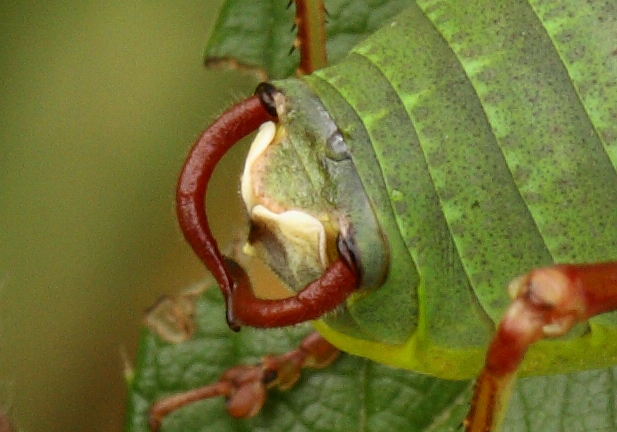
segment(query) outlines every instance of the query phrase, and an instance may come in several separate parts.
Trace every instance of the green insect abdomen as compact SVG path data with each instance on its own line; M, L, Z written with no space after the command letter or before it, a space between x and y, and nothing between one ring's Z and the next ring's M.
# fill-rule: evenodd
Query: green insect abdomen
M345 61L306 78L347 138L354 161L392 248L390 277L380 292L400 300L351 305L350 310L360 324L390 326L391 339L409 338L409 349L418 353L414 364L393 363L434 374L461 377L475 373L483 360L481 353L509 301L504 287L512 278L536 267L556 262L594 262L617 258L617 33L617 8L610 2L564 1L421 1L353 51ZM595 318L587 327L578 330L586 336L569 341L543 342L528 355L527 369L539 374L610 365L617 360L617 347L604 347L605 339L617 337L614 314ZM597 350L596 363L588 361ZM418 318L405 316L412 309ZM398 318L393 309L403 310Z

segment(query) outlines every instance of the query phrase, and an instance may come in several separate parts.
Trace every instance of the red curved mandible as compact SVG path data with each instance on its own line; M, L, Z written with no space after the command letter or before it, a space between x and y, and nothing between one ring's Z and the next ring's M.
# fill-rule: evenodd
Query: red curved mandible
M233 313L243 324L263 328L279 327L293 325L318 318L343 303L350 294L356 290L358 279L354 265L340 256L338 259L331 263L320 278L310 283L294 296L275 300L268 300L257 298L254 294L249 279L242 267L232 260L227 260L227 265L236 282L236 291L234 292Z
M230 307L233 290L233 281L223 261L222 255L210 231L206 214L205 199L206 188L215 166L225 153L237 142L255 130L264 122L275 119L265 109L257 96L253 96L235 105L221 115L198 139L191 150L179 178L176 195L176 209L180 225L186 239L217 280L225 298L227 309L227 321L232 328L237 326Z
M201 135L189 153L178 182L176 197L176 209L181 228L186 239L217 280L225 298L228 325L237 331L242 323L256 327L275 327L291 325L317 318L339 305L356 289L358 278L353 260L343 241L338 244L341 256L330 265L319 279L310 283L295 296L279 300L263 300L255 297L248 277L242 268L233 260L223 257L211 233L206 215L205 196L207 186L215 166L225 153L238 141L255 130L264 122L275 119L264 107L258 96L253 96L226 111Z

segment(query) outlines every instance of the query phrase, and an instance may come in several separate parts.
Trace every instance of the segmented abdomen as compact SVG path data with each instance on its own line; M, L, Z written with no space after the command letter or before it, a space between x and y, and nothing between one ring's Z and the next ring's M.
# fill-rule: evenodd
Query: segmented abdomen
M509 280L535 267L556 262L587 262L617 259L617 29L617 7L610 2L573 0L545 1L421 1L356 49L342 63L318 72L311 81L316 89L328 87L345 98L359 118L372 146L367 149L349 139L355 163L381 220L393 219L409 257L401 257L397 251L391 258L395 272L400 270L397 260L413 261L413 268L407 268L409 284L418 283L419 320L411 323L435 342L450 347L483 345L509 300L504 290ZM384 205L375 172L380 176L390 201ZM599 317L598 321L611 322L610 317Z

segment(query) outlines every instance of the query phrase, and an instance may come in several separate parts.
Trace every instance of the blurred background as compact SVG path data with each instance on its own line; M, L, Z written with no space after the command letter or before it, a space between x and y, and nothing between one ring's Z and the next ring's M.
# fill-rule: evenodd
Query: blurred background
M0 413L7 412L21 431L119 431L123 429L125 394L122 351L133 361L143 311L163 294L174 293L203 278L206 272L182 239L175 220L173 195L176 179L188 149L203 128L232 103L253 92L256 81L240 73L206 71L202 65L202 51L223 0L157 0L118 2L68 0L47 2L31 1L3 2L0 19ZM244 224L237 191L243 149L234 150L215 174L213 191L209 196L214 232L225 245Z

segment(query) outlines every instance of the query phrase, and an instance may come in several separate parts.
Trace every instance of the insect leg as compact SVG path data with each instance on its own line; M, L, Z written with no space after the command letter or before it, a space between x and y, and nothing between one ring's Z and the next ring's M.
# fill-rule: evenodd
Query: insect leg
M299 378L302 368L323 368L329 365L337 358L339 351L315 332L305 338L297 349L278 356L268 356L263 358L260 364L253 366L237 366L226 371L220 378L218 382L180 394L174 395L156 402L150 409L149 422L150 429L155 432L160 428L161 423L166 415L191 403L213 397L222 396L226 397L226 407L230 415L236 418L249 418L257 414L261 409L265 401L268 389L275 388L286 390L292 387Z
M507 288L513 300L501 321L488 349L485 365L478 378L470 411L464 423L467 432L486 432L497 431L502 421L516 375L517 369L530 345L544 337L557 337L563 335L575 324L596 315L617 309L617 262L574 265L569 264L559 265L534 270L513 280Z

